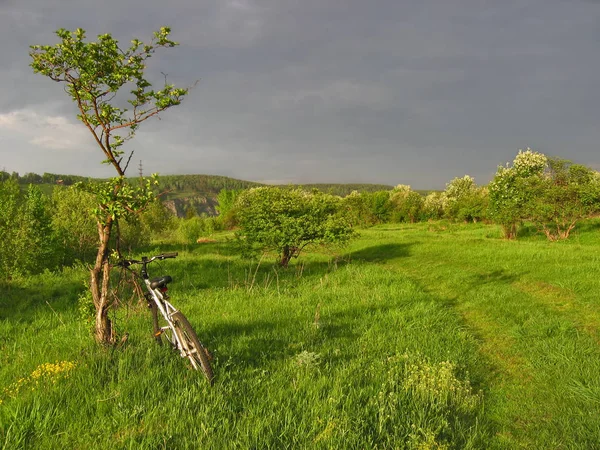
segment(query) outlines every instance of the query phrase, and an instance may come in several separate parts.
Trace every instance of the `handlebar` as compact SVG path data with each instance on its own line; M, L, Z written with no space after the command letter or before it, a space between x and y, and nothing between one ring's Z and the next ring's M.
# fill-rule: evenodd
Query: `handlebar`
M167 252L169 253L164 253L150 257L150 258L146 257L142 257L142 260L129 260L125 259L121 260L116 264L117 266L128 267L134 264L147 264L153 261L158 260L163 260L169 258L174 258L178 256L178 252Z

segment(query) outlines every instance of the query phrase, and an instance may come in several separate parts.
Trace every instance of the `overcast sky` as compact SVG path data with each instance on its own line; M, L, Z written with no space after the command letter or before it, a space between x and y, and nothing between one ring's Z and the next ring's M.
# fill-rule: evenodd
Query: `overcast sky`
M512 160L519 149L527 147L600 169L600 1L585 0L173 0L0 0L0 168L8 171L65 173L94 176L112 176L110 167L101 165L102 155L88 131L75 119L76 108L60 86L30 69L29 44L57 44L56 28L84 28L91 39L107 31L127 46L133 37L146 41L162 25L170 26L178 47L158 52L148 67L150 78L160 84L164 71L176 85L186 86L201 80L182 105L162 113L162 119L146 122L125 149L134 151L132 176L141 158L145 173L179 174L192 173L224 175L247 180L282 183L337 182L362 182L410 185L417 189L442 188L450 179L470 173L480 185L489 182L498 165Z

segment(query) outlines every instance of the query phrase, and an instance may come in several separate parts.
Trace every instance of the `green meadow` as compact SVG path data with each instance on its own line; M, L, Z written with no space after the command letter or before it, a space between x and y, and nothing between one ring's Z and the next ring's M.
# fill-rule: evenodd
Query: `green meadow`
M365 230L349 246L339 249L314 249L292 262L286 271L276 266L272 254L251 262L238 257L230 234L216 234L215 241L194 245L154 242L145 254L178 250L180 257L150 266L152 276L170 274L174 280L169 289L173 304L185 314L214 356L215 383L212 387L179 356L151 339L151 317L146 305L124 292L113 319L118 333L130 333L125 344L100 349L93 341L83 293L87 270L81 267L30 277L1 286L0 303L0 448L145 449L303 448L512 449L600 449L600 299L598 293L600 221L592 220L582 223L569 240L552 243L526 229L518 241L504 241L497 226L437 222L408 225L384 225Z

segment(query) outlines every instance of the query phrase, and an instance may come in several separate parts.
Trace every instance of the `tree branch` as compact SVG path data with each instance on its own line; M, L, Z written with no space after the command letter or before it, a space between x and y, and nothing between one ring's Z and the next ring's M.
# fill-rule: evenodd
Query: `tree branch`
M124 169L123 170L124 174L126 172L129 165L132 157L134 153L133 149L130 154Z
M95 130L91 125L87 119L86 114L82 106L82 100L78 92L74 83L72 83L74 95L75 95L77 104L79 109L81 113L82 121L90 131L94 137L96 141L106 156L110 158L110 154L108 152L105 148L102 142L98 136Z

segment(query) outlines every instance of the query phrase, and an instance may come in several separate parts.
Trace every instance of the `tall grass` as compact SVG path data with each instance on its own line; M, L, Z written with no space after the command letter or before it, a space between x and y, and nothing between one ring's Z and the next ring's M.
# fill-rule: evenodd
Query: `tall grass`
M600 259L595 253L597 231L589 224L568 242L549 244L532 237L516 242L501 241L498 228L486 226L460 226L440 223L376 228L367 231L338 257L320 253L308 254L285 271L276 267L268 256L258 263L239 260L225 235L216 236L218 242L192 246L165 245L147 252L180 250L180 257L151 267L156 275L171 274L175 281L169 286L173 303L187 315L202 340L214 353L215 385L211 387L171 350L152 341L150 316L144 305L132 300L115 313L117 331L130 333L126 344L106 350L96 347L77 305L86 271L77 268L30 278L3 287L0 311L0 447L6 448L595 448L600 429L598 366L598 318L594 291Z

